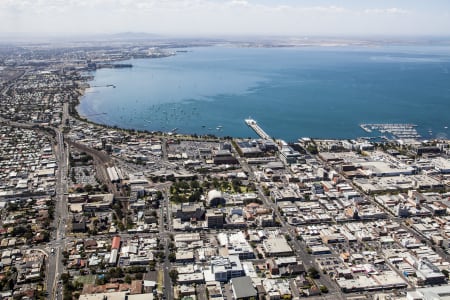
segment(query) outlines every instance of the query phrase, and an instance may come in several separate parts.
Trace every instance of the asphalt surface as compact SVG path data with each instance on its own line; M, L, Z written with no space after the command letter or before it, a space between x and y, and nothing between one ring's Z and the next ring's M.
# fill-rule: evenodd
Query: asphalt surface
M54 218L54 223L53 225L56 229L49 244L50 250L48 258L48 266L46 282L47 291L51 299L62 299L62 286L58 283L60 276L64 271L64 267L62 263L62 254L66 241L65 231L68 220L67 197L67 186L68 162L68 149L64 141L64 137L62 131L62 125L60 129L55 130L56 134L57 149L56 154L58 161L58 168L56 180L56 200ZM63 120L62 124L65 124L65 120L67 117L68 105L65 103L63 111Z

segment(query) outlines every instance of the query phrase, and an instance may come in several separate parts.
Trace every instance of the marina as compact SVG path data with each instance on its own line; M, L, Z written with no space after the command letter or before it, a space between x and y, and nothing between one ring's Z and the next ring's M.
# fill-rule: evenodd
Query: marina
M372 131L377 131L381 133L386 133L391 134L393 138L398 139L420 139L421 135L416 130L417 125L413 124L360 124L360 127L365 131L369 133L374 132Z

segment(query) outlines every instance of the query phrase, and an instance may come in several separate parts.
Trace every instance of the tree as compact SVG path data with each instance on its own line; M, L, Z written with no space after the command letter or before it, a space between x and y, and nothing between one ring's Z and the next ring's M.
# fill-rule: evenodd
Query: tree
M88 193L92 192L93 188L92 185L88 184L84 186L84 190Z
M213 182L212 183L215 189L218 189L220 186L220 184L217 178L213 178Z
M186 181L182 180L184 181L180 181L178 184L179 189L183 190L187 190L191 187L189 185Z
M189 196L188 201L191 202L196 202L200 201L202 194L200 190L197 190L195 191Z
M175 284L177 282L178 276L178 271L176 270L171 270L169 273L169 275L171 279L173 284Z
M320 274L318 270L314 267L310 267L308 270L308 276L314 279L316 279L320 278Z
M196 190L194 189L199 189L200 187L200 185L198 181L196 180L194 180L190 182L190 185L191 189Z
M124 279L125 283L130 284L132 280L131 276L128 274L127 274Z
M234 190L234 191L239 193L240 191L240 189L239 191L240 187L242 184L241 180L237 179L233 179L232 182L232 186Z
M150 271L155 271L156 263L155 261L150 261L149 264Z
M68 282L70 278L70 275L67 273L62 273L60 277L61 281L62 279L63 284L69 283Z
M313 155L318 154L318 150L316 146L311 144L307 146L307 151L311 154Z
M169 261L171 262L175 262L176 260L176 254L173 252L171 252L168 256Z

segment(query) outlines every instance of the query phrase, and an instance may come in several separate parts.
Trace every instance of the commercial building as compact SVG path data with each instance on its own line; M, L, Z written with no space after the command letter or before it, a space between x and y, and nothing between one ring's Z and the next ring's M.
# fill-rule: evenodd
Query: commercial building
M215 211L208 211L206 214L206 224L208 228L223 228L224 224L224 215L222 211L218 210L213 210Z
M233 299L240 300L247 300L256 299L257 295L257 290L254 288L252 280L249 276L245 276L243 277L239 277L231 279L230 281L233 294Z
M243 232L233 233L219 233L217 237L219 243L222 247L226 248L229 255L238 255L240 259L253 259L255 256L252 248L244 236Z
M270 237L266 240L263 241L263 249L267 256L289 256L293 255L293 251L292 249L283 236L278 236L276 237Z
M232 255L226 257L212 257L211 259L210 268L209 272L210 272L215 281L223 282L227 282L233 278L244 276L245 274L243 267L238 256ZM206 273L204 277L209 277Z

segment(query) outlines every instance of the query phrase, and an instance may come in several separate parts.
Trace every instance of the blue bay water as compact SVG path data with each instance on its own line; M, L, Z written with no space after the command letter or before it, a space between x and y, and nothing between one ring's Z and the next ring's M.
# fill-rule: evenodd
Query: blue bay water
M256 120L271 136L291 141L305 136L323 138L352 138L368 135L358 125L362 123L415 123L424 138L449 137L450 115L450 47L426 46L405 47L370 47L249 48L217 47L193 48L168 58L131 60L133 69L101 69L93 73L95 77L78 107L79 113L96 122L108 125L154 131L170 131L176 128L181 133L212 134L220 136L255 137L253 131L245 125L244 119L250 117ZM116 88L104 87L109 84L114 84Z

